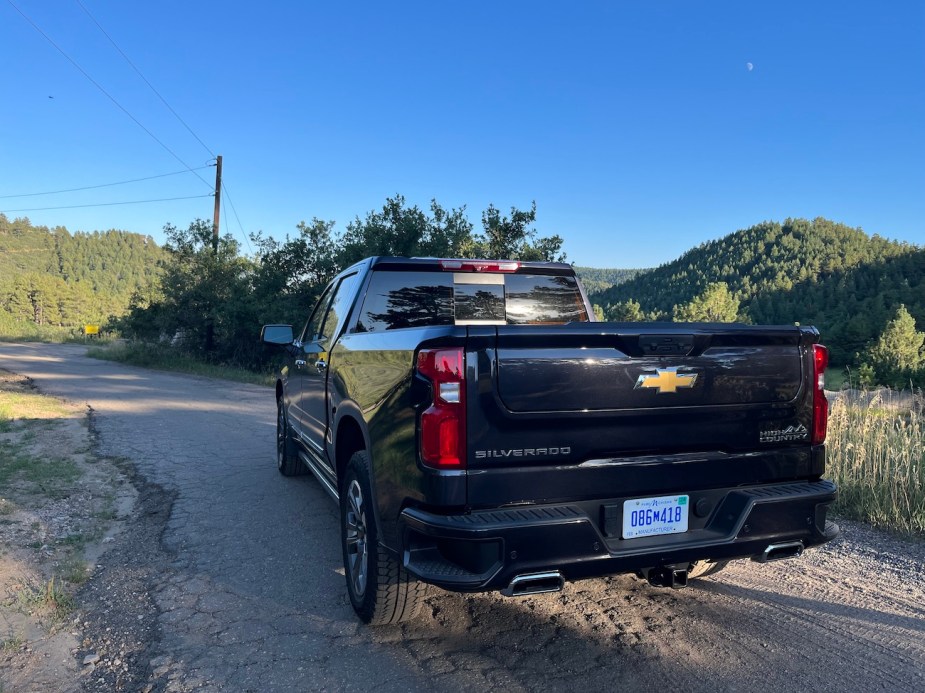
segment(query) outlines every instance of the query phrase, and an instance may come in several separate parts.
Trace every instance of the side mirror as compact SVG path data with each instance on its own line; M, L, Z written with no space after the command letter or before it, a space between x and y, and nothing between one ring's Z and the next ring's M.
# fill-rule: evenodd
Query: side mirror
M264 343L279 346L283 346L291 344L294 338L291 325L264 325L261 330L260 340Z

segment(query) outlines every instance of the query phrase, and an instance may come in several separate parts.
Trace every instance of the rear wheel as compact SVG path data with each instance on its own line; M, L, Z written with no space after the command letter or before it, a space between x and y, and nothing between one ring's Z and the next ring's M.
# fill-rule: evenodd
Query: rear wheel
M340 506L343 556L348 593L353 607L360 619L371 625L393 624L412 619L418 614L427 592L427 584L416 581L387 550L380 546L370 483L369 457L365 451L357 451L351 458L347 465L340 495Z
M694 563L688 574L689 579L701 578L717 574L721 571L728 565L729 561L716 561L702 560Z
M277 403L278 407L277 424L277 462L280 473L285 476L293 476L304 475L308 470L298 457L294 443L292 439L284 404L281 397Z

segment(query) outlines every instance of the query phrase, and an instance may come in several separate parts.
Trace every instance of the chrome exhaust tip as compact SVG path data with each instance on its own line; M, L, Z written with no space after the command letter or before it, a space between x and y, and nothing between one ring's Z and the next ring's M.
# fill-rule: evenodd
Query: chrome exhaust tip
M519 575L515 577L507 587L501 590L501 594L512 597L561 591L564 585L564 578L559 571L549 571L536 573Z
M762 553L752 559L763 564L764 563L798 557L802 554L804 547L802 541L793 541L774 544L769 545Z

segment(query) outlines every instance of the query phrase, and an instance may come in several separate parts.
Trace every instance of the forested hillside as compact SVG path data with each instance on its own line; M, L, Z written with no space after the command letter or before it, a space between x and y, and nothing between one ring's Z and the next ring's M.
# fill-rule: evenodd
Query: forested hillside
M10 220L0 213L0 315L6 314L8 318L52 326L77 326L86 323L102 323L110 316L126 313L132 295L137 291L147 292L157 284L161 271L159 263L167 254L149 238L124 231L111 231L72 234L62 227L32 226L28 219Z
M255 235L256 255L241 257L237 244L226 236L214 252L211 224L198 220L185 230L166 225L167 245L161 249L148 237L121 231L70 234L65 228L33 227L26 218L12 221L0 214L0 322L15 320L41 325L74 327L87 323L106 323L110 316L126 316L110 323L127 335L154 341L182 335L188 351L244 365L259 365L263 357L253 338L262 322L302 322L327 279L343 267L369 255L392 254L561 260L562 237L539 237L533 225L537 211L512 209L508 218L491 205L482 215L483 232L478 234L462 210L445 210L434 201L428 213L395 196L382 207L350 222L342 233L334 233L332 222L299 223L297 236L281 242ZM922 329L925 325L925 249L885 239L826 219L766 222L694 248L676 260L651 270L612 270L576 267L594 302L609 320L741 320L758 324L813 324L820 328L835 365L867 364L880 382L898 381L921 369L904 361L925 364ZM895 333L907 336L909 354L890 367L880 336Z
M638 302L642 318L671 319L681 307L705 293L711 284L724 283L732 297L739 302L739 317L757 324L788 323L815 324L823 333L825 343L830 347L834 364L848 363L881 333L903 303L920 328L925 325L925 249L866 234L861 230L823 219L763 223L692 249L676 260L595 295L591 300L602 307L607 318L622 317L631 301Z
M574 268L587 292L592 295L602 292L611 287L629 280L649 270L645 269L610 269L574 266Z

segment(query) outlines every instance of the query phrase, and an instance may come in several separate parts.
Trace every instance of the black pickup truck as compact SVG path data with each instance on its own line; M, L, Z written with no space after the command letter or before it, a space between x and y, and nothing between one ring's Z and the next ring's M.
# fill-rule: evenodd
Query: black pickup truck
M496 590L512 596L559 590L566 581L631 571L657 586L684 587L689 579L717 572L732 559L749 558L761 562L793 557L836 536L839 529L825 518L836 493L835 484L823 479L828 408L823 388L827 354L814 327L698 323L597 323L571 266L556 263L376 257L345 269L330 283L297 338L289 325L265 325L261 339L286 350L286 362L276 383L278 468L286 476L311 471L340 507L342 549L349 597L360 619L371 624L395 623L415 615L429 583L454 592Z

